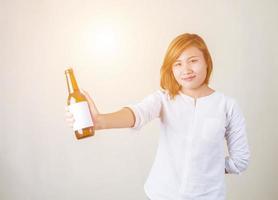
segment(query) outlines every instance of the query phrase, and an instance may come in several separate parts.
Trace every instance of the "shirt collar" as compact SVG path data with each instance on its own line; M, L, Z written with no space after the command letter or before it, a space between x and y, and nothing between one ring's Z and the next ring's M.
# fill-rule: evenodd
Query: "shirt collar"
M180 96L181 96L186 100L194 104L195 102L195 101L194 97L192 97L183 93L180 91L179 92ZM218 93L219 92L215 91L214 92L206 96L199 97L195 100L197 100L197 102L209 99L214 96L214 95Z

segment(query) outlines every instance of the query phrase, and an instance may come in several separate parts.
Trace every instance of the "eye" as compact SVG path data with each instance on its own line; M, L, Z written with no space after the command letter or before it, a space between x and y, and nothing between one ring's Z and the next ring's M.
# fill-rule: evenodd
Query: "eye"
M177 63L175 64L173 65L175 66L181 66L181 63Z
M191 60L192 63L199 61L197 60Z

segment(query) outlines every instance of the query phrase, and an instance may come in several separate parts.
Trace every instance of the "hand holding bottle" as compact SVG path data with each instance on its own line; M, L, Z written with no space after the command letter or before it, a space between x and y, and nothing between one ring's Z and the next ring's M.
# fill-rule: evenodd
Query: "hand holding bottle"
M100 124L97 122L99 121L98 119L100 115L98 110L94 102L90 96L85 90L81 89L80 89L82 93L86 98L88 102L89 107L92 119L93 119L94 125L95 130L101 129L100 128ZM66 106L65 109L65 121L67 122L68 126L72 128L75 121L73 114L69 111L68 106Z
M90 96L89 93L82 89L81 90L82 94L85 96L88 102L89 107L92 118L94 122L94 126L96 130L100 129L99 118L100 114L94 102Z
M65 72L69 94L67 99L67 103L65 115L65 119L69 126L73 128L75 134L77 139L87 138L85 137L93 136L96 130L104 129L121 128L132 128L135 124L135 115L130 107L125 107L115 112L103 114L100 114L94 102L90 96L87 92L79 88L73 72L72 68L68 68Z

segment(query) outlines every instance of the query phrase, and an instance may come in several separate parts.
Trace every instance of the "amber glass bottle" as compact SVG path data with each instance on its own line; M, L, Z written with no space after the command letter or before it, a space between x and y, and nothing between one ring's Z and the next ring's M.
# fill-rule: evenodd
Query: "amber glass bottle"
M88 104L88 102L86 98L80 91L75 78L74 73L72 68L65 69L65 73L67 82L68 90L69 96L68 94L67 104L70 112L73 114L75 121L73 125L73 129L75 133L76 139L80 139L95 135L94 134L94 129L93 122Z

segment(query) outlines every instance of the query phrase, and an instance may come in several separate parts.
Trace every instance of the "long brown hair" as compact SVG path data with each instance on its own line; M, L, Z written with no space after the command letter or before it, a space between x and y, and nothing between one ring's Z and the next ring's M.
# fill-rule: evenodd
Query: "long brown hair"
M176 80L172 71L172 67L175 61L186 48L193 46L197 47L202 52L207 65L207 73L206 78L204 82L204 84L209 84L210 76L213 69L213 65L210 53L204 41L199 35L195 34L186 33L176 37L170 44L166 52L163 63L160 70L160 84L161 88L162 88L168 91L171 98L172 99L176 96L181 89L182 88L178 83Z

